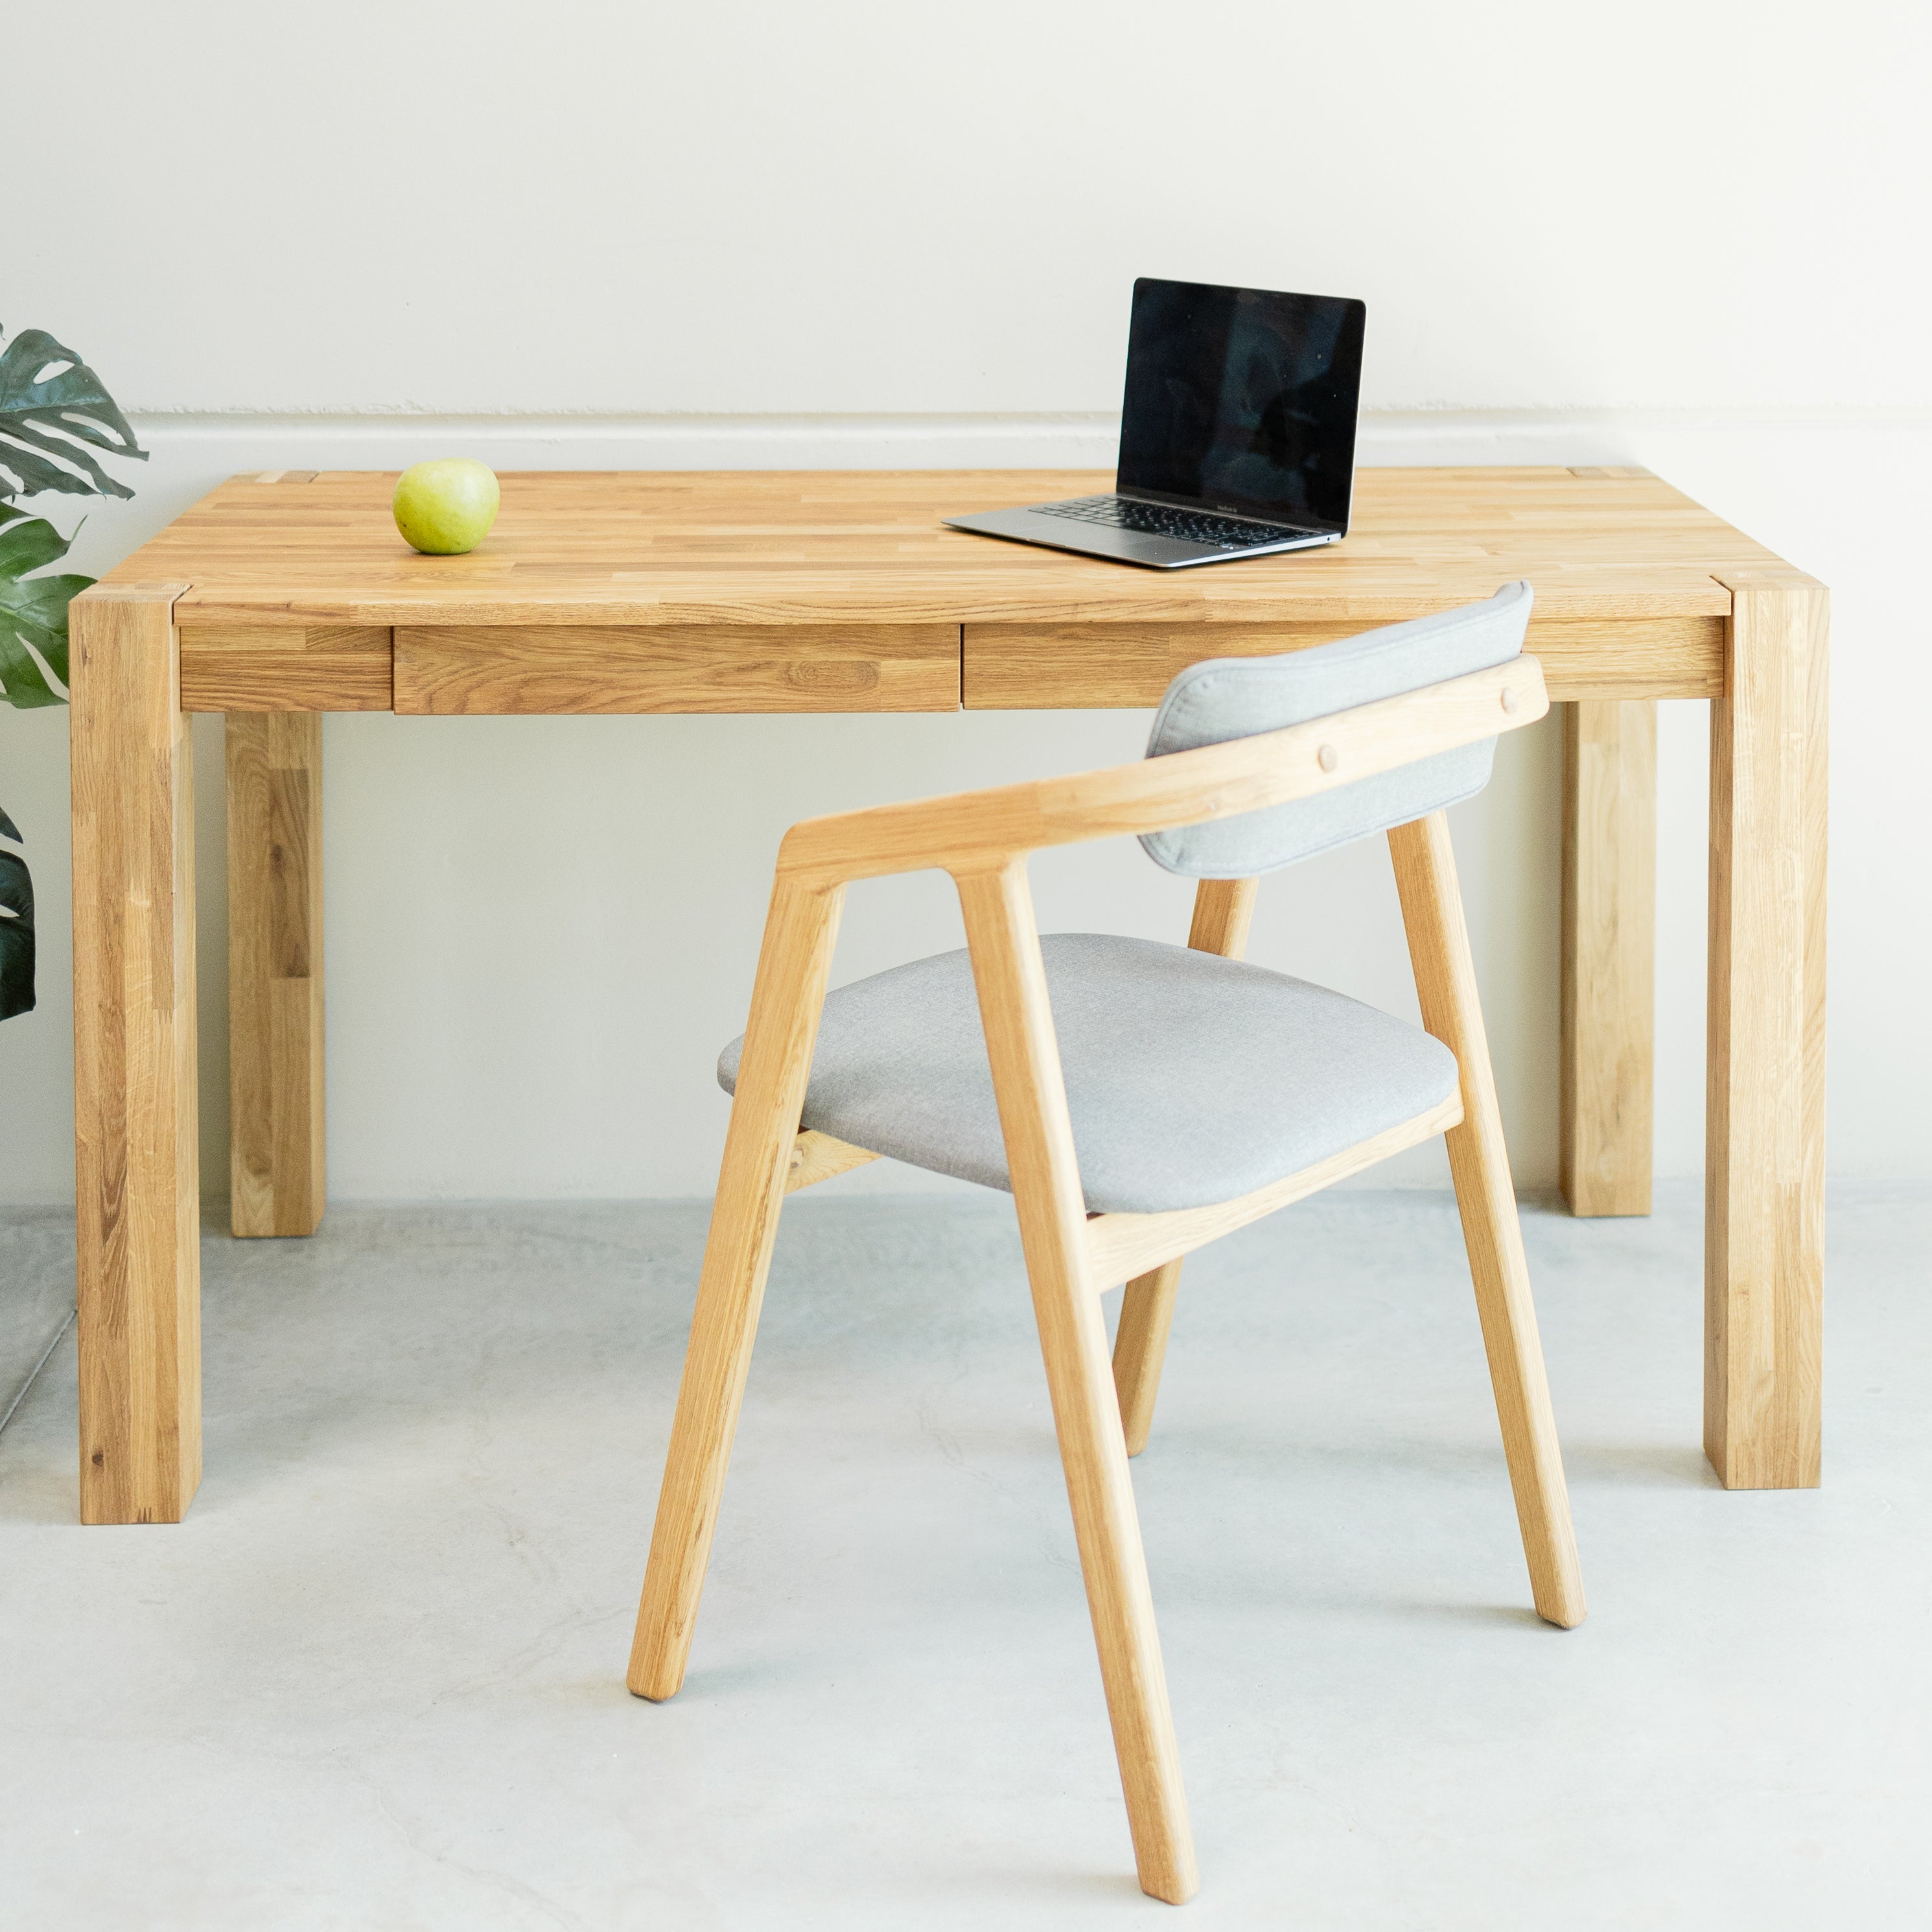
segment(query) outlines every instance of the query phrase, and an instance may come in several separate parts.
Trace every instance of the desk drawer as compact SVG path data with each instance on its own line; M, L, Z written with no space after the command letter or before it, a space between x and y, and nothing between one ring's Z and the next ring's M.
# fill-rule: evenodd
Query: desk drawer
M266 713L387 710L392 709L392 634L388 628L276 626L207 627L190 622L180 626L181 708L186 712Z
M964 626L962 646L963 700L967 709L1132 708L1154 706L1176 673L1202 658L1273 655L1358 634L1374 624L1358 620L1293 626L1185 622L1163 624L974 623ZM1540 658L1552 700L1712 697L1724 691L1725 619L1714 616L1532 620L1526 649Z
M960 708L960 633L956 624L753 626L398 626L394 632L394 709L400 714L487 714L926 712Z

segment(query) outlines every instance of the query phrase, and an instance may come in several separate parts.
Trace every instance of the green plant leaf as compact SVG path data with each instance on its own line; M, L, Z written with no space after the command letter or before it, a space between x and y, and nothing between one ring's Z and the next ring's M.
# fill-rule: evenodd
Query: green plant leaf
M0 852L0 1021L32 1010L36 1004L34 983L35 950L33 888L26 862L14 854Z
M0 521L0 698L16 708L33 708L64 703L64 696L49 682L47 671L64 686L68 674L68 604L94 580L72 574L29 578L28 574L65 556L70 542L44 520L14 515Z
M0 851L0 1020L32 1010L35 1004L34 982L35 945L32 884L25 861L15 854ZM0 837L23 844L19 830L4 809L0 808Z
M20 517L0 527L0 578L17 578L66 556L71 543L44 519Z
M70 351L43 330L22 330L0 356L0 500L46 491L130 497L134 491L110 476L89 452L96 448L117 456L146 461L148 454L98 377Z

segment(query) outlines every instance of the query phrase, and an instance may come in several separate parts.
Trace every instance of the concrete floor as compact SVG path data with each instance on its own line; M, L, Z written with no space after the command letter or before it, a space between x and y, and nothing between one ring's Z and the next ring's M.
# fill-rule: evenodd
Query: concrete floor
M206 1244L208 1477L182 1527L75 1527L74 1339L65 1338L0 1441L0 1920L10 1932L293 1928L1059 1928L1162 1922L1137 1890L1009 1206L992 1198L806 1198L788 1213L688 1688L662 1708L628 1698L622 1676L704 1223L694 1204L334 1211L314 1241ZM1931 1197L1840 1192L1832 1219L1827 1486L1818 1493L1724 1494L1698 1454L1700 1216L1682 1189L1645 1222L1526 1222L1593 1615L1569 1634L1532 1616L1451 1204L1434 1195L1330 1194L1232 1238L1190 1262L1156 1436L1136 1474L1204 1880L1191 1925L1373 1929L1898 1928L1932 1922L1926 1822L1932 1808Z
M0 1206L0 1430L74 1312L74 1240L72 1214L64 1210L25 1213Z

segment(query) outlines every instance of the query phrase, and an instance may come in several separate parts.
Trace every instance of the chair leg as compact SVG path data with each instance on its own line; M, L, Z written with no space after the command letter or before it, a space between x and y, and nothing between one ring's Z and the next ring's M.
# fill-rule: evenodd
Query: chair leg
M1045 1365L1142 1887L1172 1904L1185 1902L1198 1885L1168 1697L1120 1413L1097 1300L1081 1278L1053 1268L1032 1281Z
M644 1585L627 1682L634 1694L656 1701L674 1696L682 1682L802 1108L839 911L840 892L808 891L782 882L774 889Z
M1446 817L1441 812L1390 832L1390 844L1425 1027L1455 1054L1460 1070L1464 1120L1445 1136L1536 1610L1549 1622L1568 1628L1584 1621L1586 1606L1565 1484Z
M1112 1366L1128 1456L1137 1456L1148 1444L1183 1264L1178 1257L1126 1283L1115 1339Z
M1180 1280L1180 1258L1126 1284L1116 1337L1113 1366L1130 1456L1141 1454L1148 1442ZM1228 880L1203 879L1197 888L1188 943L1190 949L1239 959L1244 953L1257 893L1258 879L1247 878Z
M1198 1881L1118 1403L1109 1364L1100 1303L1086 1278L1084 1210L1025 871L1017 864L999 872L961 876L958 884L1058 1435L1142 1889L1176 1904L1192 1896Z

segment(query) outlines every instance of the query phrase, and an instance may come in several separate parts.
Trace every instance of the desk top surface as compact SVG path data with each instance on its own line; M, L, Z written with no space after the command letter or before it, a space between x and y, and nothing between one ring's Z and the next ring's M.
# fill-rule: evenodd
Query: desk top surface
M740 624L1394 621L1490 594L1503 581L1528 578L1542 616L1597 619L1723 615L1732 602L1722 578L1790 571L1772 554L1648 472L1625 470L1366 468L1358 472L1352 534L1335 547L1174 572L1148 570L944 530L940 517L1109 490L1108 472L1038 471L504 472L498 522L477 550L460 557L422 557L404 544L389 514L395 472L276 472L232 478L176 520L103 580L185 584L177 620L204 625Z

